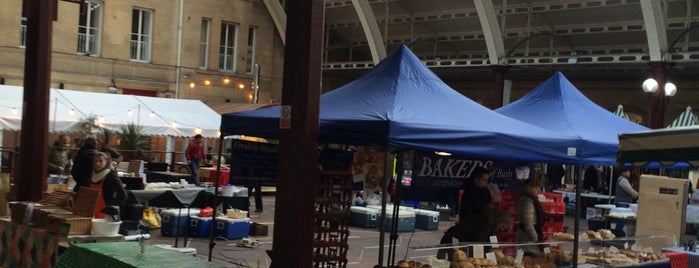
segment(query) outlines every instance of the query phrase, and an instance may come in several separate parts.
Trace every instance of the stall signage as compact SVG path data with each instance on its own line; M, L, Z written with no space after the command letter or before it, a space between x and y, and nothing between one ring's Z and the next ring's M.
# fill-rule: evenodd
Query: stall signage
M231 154L231 166L230 175L233 180L247 180L254 179L275 180L277 172L278 145L274 144L255 142L240 140L233 140Z
M519 180L525 179L533 177L533 169L530 165L519 162L507 161L479 160L475 159L461 158L453 156L440 156L427 152L415 152L412 170L412 187L419 188L462 188L464 179L470 176L473 171L476 167L483 167L490 170L490 181L497 184L500 189L512 189L519 185Z

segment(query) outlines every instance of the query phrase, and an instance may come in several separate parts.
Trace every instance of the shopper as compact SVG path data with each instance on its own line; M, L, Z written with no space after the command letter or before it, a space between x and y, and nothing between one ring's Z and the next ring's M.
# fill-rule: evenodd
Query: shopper
M456 225L449 228L441 239L439 244L451 244L456 237L460 242L488 242L494 225L486 220L489 216L488 213L492 211L490 191L487 188L489 173L487 169L480 167L476 167L472 172L470 177L464 182L462 199L459 208L459 219ZM438 258L445 258L441 255L449 255L447 251L438 253Z
M638 198L639 194L632 186L630 180L631 172L629 168L622 167L620 170L621 174L618 178L616 187L615 196L615 200L617 204L626 204L631 203ZM625 220L617 220L615 228L616 234L624 234L623 229L625 224Z
M75 156L73 160L73 166L71 172L72 177L75 182L74 190L78 191L80 187L90 187L91 182L90 182L94 167L94 157L97 153L97 140L93 137L89 137L82 141L82 146L79 150Z
M517 215L519 220L519 224L514 241L527 243L530 242L539 242L543 241L543 235L542 230L544 222L544 211L542 206L538 199L539 189L539 183L533 179L529 179L522 182L516 194L517 198ZM535 254L541 253L540 246L524 246L523 249L526 254L537 255Z
M66 174L70 174L71 166L70 155L69 157L71 140L70 136L66 135L60 135L57 140L49 150L48 155L48 174L58 174L62 175Z
M105 215L102 210L108 206L114 206L118 207L120 211L124 211L127 195L127 194L122 182L115 171L111 167L111 158L107 153L101 152L97 152L94 157L94 173L91 178L90 183L91 181L90 187L100 190L101 192L95 207L95 218L105 218Z
M206 157L204 150L203 139L202 135L198 134L194 136L194 139L189 142L185 155L191 172L191 176L190 183L196 183L198 180L198 174L199 168L203 161L205 161Z

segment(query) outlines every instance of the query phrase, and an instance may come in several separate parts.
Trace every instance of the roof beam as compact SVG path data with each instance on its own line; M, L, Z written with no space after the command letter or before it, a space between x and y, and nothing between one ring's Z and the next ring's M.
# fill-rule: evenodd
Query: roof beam
M475 5L483 31L489 56L490 64L495 65L500 64L500 60L505 58L504 42L497 18L497 15L491 0L474 0Z
M663 9L661 1L653 0L642 0L640 1L643 17L647 38L650 57L650 61L663 61L663 55L668 49L666 26L665 20L663 14Z
M282 42L285 46L286 27L287 17L285 12L280 2L276 0L262 0L271 16L279 34Z
M382 36L375 16L367 0L351 0L356 11L366 37L371 52L373 64L378 64L382 59L386 57L386 51Z

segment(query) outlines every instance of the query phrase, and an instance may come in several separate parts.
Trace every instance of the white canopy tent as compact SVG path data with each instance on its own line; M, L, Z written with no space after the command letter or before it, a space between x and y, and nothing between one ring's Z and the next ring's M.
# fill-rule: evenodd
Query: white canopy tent
M174 136L189 137L199 134L208 138L214 138L219 137L220 115L202 102L198 100L160 98L126 95L51 89L50 98L49 131L66 133L83 131L80 123L91 117L96 117L98 124L105 128L118 131L124 124L133 123L141 126L144 135L155 136ZM19 131L21 127L23 92L23 88L19 86L0 85L0 129L5 130Z

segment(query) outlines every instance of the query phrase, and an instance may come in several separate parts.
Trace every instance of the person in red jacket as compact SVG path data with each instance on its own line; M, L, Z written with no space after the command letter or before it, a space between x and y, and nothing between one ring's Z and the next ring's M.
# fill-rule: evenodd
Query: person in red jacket
M185 153L186 157L192 176L189 183L196 183L197 181L198 172L200 165L201 161L206 161L206 155L204 151L203 138L200 134L197 134L189 143Z

